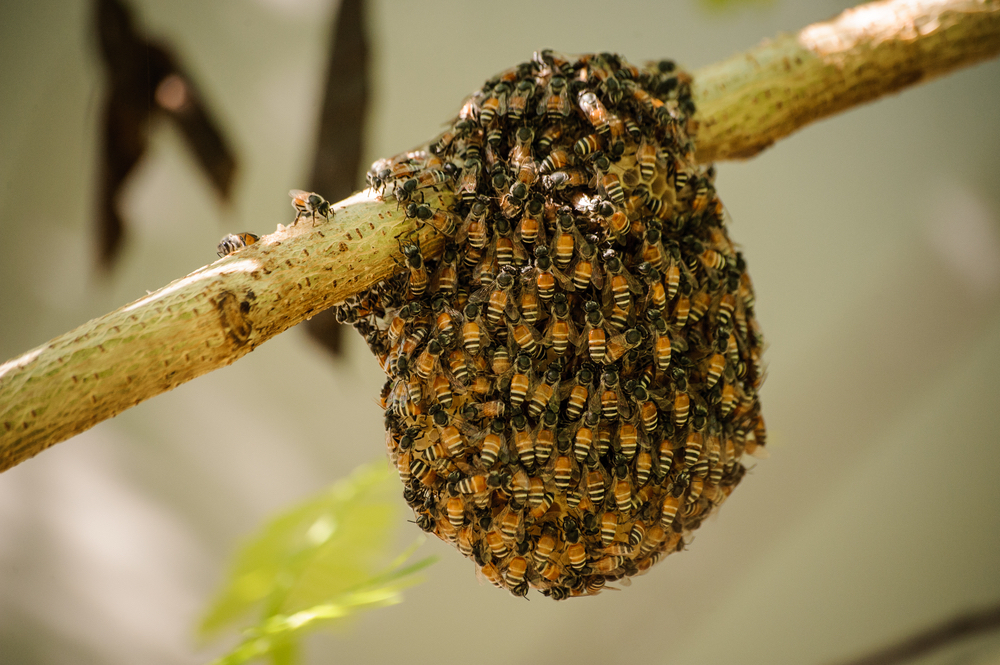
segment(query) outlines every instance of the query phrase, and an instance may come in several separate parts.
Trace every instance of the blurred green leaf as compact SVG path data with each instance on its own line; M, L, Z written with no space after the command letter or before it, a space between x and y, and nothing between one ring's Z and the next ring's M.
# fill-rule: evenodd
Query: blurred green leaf
M288 665L297 661L297 640L307 633L353 615L362 610L399 603L402 589L419 581L414 574L432 562L431 557L404 566L419 544L415 544L380 569L396 518L392 496L396 489L394 478L383 461L359 468L349 478L274 518L237 553L230 576L200 624L201 635L216 633L230 624L244 624L242 643L215 663L219 665L232 665L268 655L275 664Z

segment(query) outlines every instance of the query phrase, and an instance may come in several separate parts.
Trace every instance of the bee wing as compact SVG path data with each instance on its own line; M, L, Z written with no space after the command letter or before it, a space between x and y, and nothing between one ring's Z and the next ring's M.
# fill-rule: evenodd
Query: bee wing
M596 261L592 261L592 271L590 280L594 287L599 290L603 289L605 284L602 270L599 262L595 260Z
M624 334L618 334L613 336L609 336L607 342L607 348L604 360L605 364L610 364L616 361L632 348L626 342Z
M494 237L479 263L476 266L473 271L473 280L479 282L484 271L488 270L492 270L494 276L497 272L496 247L496 238Z
M474 292L469 297L468 302L471 304L478 304L487 301L494 288L490 285L482 287Z
M643 293L644 290L639 280L629 273L627 269L623 268L622 273L626 280L629 290L634 293L639 294Z
M559 283L563 289L563 290L572 292L575 291L575 287L572 281L572 278L558 269L554 264L550 270L551 273Z

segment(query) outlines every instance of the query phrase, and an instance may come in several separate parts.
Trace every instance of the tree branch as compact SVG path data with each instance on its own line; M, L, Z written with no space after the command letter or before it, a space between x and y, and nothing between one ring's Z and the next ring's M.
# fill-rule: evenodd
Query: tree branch
M335 205L336 219L313 226L308 220L266 236L257 244L203 268L127 306L92 321L0 366L0 472L145 400L200 375L232 363L273 336L387 277L398 269L396 236L414 229L392 200L383 202L364 191ZM810 122L1000 53L1000 0L915 1L893 0L852 8L831 21L811 25L793 36L784 36L694 74L694 95L698 110L698 161L747 158ZM421 246L428 257L440 251L440 236L421 230Z
M701 163L751 157L780 139L817 120L996 55L1000 50L1000 3L996 0L886 0L851 8L829 21L810 25L794 35L784 35L695 73L693 91L699 121L697 158Z

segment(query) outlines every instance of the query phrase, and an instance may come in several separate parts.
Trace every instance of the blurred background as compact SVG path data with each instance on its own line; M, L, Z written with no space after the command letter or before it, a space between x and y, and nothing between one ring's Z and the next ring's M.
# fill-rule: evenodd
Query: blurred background
M772 458L759 461L718 516L699 529L687 552L671 557L622 591L557 604L532 593L528 603L477 581L472 563L436 540L420 549L441 557L401 605L363 615L340 633L310 638L307 662L433 662L474 658L476 662L827 663L855 657L957 614L1000 600L1000 64L991 61L811 126L748 162L719 164L717 185L756 284L758 317L770 345L762 397ZM373 459L384 458L379 366L352 332L337 360L298 328L270 341L239 362L161 395L0 475L0 663L202 664L222 648L197 644L193 630L237 545L268 516ZM269 233L293 217L286 190L308 187L336 0L131 0L139 28L173 45L240 160L228 206L221 205L175 126L160 122L121 199L126 231L114 269L98 269L96 232L98 140L105 87L90 2L83 0L4 2L0 49L0 361L12 357L215 260L215 246L226 232ZM853 3L822 0L741 4L725 9L699 2L375 2L367 3L372 79L363 164L431 139L482 80L546 47L568 52L615 51L635 62L670 57L692 70L835 14ZM1000 635L967 641L920 663L988 662L1000 658ZM399 543L418 535L400 496Z

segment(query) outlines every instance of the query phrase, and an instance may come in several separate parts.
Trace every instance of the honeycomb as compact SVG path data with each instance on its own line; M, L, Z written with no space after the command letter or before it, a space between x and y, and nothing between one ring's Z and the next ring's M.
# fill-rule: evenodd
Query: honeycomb
M389 377L382 392L388 453L404 485L403 495L421 528L450 543L475 562L480 577L521 597L533 588L554 599L597 594L606 584L644 573L662 557L684 549L693 531L723 503L746 473L742 456L763 451L766 433L760 407L762 337L754 316L754 294L744 258L727 236L725 211L714 189L714 168L695 165L690 78L668 60L636 67L613 53L570 56L542 50L531 59L494 77L467 99L452 125L426 148L374 163L368 182L385 200L395 200L408 216L446 237L441 257L425 257L413 235L398 237L400 273L339 307L338 317L359 329ZM424 202L431 190L449 194L430 199L450 202L440 209Z

